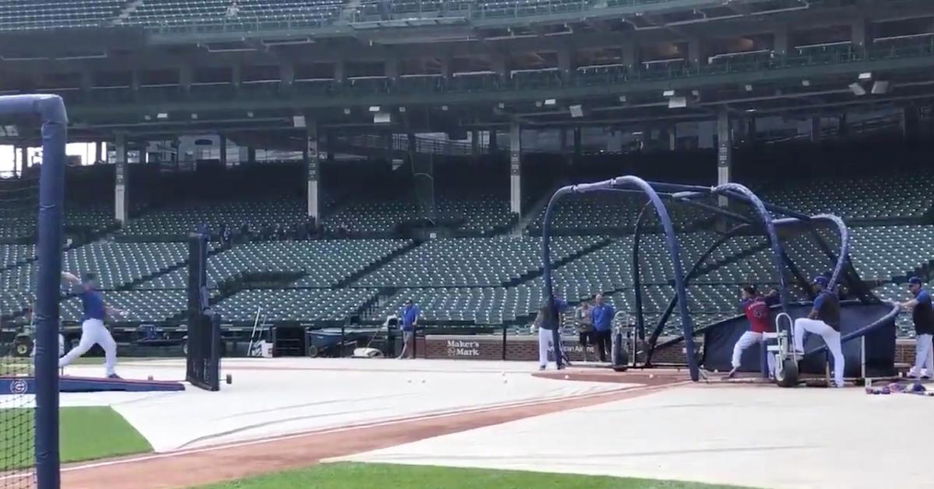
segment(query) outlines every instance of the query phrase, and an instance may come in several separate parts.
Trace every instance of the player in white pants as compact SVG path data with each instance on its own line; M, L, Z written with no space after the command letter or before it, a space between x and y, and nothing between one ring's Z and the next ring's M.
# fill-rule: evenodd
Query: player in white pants
M743 286L741 292L742 300L740 304L751 328L745 332L734 345L731 363L732 369L726 378L734 378L741 365L742 355L745 350L755 344L762 343L765 348L763 334L773 330L770 321L770 306L779 302L779 296L777 291L773 290L766 296L760 296L754 285ZM774 359L773 355L767 355L769 374L770 378L774 373Z
M544 371L547 367L549 350L553 348L554 359L558 370L564 369L562 351L561 353L560 343L555 339L560 338L560 319L554 317L550 306L547 303L540 308L533 325L537 329L539 345L539 369ZM554 301L559 313L567 308L567 303L559 298Z
M934 374L934 345L931 340L934 336L934 307L930 293L923 288L923 281L918 277L910 277L908 284L908 288L915 298L898 304L905 310L911 310L916 332L916 359L915 364L909 372L909 376L915 377L919 380Z
M840 309L838 297L832 291L826 290L828 279L822 275L814 279L813 284L817 294L812 310L807 318L799 318L794 321L794 343L796 352L800 356L804 354L804 332L817 334L822 337L833 357L834 377L834 383L836 387L844 387L844 377L845 361L842 349L840 327Z
M70 273L62 272L62 279L74 287L76 294L81 298L83 311L82 320L82 334L78 345L72 349L59 360L59 367L63 368L88 351L95 343L100 345L105 353L105 362L106 374L108 378L118 379L120 378L115 372L117 345L104 323L107 314L122 314L126 312L107 306L104 302L102 294L97 290L96 279L93 274L85 274L82 280Z

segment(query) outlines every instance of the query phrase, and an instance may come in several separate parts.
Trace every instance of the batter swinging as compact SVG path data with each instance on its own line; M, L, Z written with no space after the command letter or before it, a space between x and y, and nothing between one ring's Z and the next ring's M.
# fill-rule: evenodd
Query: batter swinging
M96 277L92 274L86 274L80 279L68 272L62 272L62 279L73 287L76 294L81 298L83 311L82 320L82 333L79 344L73 348L64 356L60 358L59 363L60 368L68 365L88 351L95 343L100 345L105 353L105 362L106 374L108 378L116 379L120 378L115 372L117 346L112 336L105 326L104 321L108 314L125 314L125 312L105 304L102 294L97 288Z
M770 306L779 302L778 292L774 290L764 297L759 295L754 284L742 287L742 296L741 307L749 322L751 328L741 336L734 346L731 364L732 368L727 377L732 379L736 374L740 366L743 351L753 345L759 343L763 344L763 334L772 330L769 319L769 310ZM774 373L774 359L773 355L768 355L769 376Z

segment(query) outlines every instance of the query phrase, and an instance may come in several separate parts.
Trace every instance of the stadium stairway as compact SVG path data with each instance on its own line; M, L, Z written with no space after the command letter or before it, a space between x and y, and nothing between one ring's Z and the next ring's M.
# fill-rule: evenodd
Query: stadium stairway
M420 243L413 241L404 246L395 250L360 270L337 283L333 288L344 288L348 287L352 284L398 257L417 247Z
M552 263L552 269L556 269L590 253L609 246L613 241L607 237L595 243L585 247L561 259L557 260ZM544 269L540 267L536 270L525 274L504 285L508 287L511 287L539 279L544 273Z

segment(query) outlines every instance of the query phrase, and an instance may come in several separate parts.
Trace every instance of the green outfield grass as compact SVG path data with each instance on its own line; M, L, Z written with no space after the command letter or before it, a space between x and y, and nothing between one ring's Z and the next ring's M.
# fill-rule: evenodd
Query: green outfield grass
M710 485L698 483L546 473L420 466L373 464L338 463L320 465L305 469L280 472L253 478L202 487L201 489L367 489L382 487L397 489L739 489L735 486Z
M91 460L153 451L151 446L142 435L119 414L109 407L65 407L60 410L60 423L61 455L62 462L73 462ZM16 436L0 445L0 460L7 464L14 460L21 466L33 465L32 442L21 443L23 436ZM0 409L0 427L7 429L14 429L18 432L31 430L31 426L24 426L23 422L31 422L31 415L23 416L25 409Z

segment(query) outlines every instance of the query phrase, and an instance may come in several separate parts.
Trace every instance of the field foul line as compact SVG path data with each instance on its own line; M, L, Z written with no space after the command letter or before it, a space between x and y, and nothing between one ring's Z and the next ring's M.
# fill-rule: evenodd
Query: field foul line
M466 414L471 414L532 405L550 404L559 402L603 397L607 397L625 392L636 392L673 387L685 384L690 381L679 381L671 384L644 386L617 389L596 393L542 399L528 400L478 408L468 408L411 416L325 429L233 443L195 449L183 450L101 462L65 467L61 468L61 472L70 472L168 458L190 454L206 453L233 448L239 448L310 436L338 433L362 429L396 425L414 421L436 419Z

